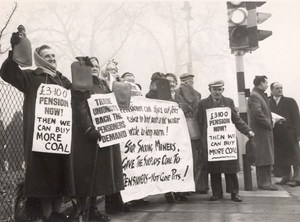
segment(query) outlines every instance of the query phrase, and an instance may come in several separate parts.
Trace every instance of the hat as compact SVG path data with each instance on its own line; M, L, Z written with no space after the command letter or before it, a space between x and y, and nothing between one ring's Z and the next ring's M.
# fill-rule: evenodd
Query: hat
M214 82L209 83L209 87L223 87L224 85L224 81L220 80L215 80L217 81L212 81Z
M189 73L185 73L181 75L180 74L180 78L181 80L188 77L194 77L194 75Z

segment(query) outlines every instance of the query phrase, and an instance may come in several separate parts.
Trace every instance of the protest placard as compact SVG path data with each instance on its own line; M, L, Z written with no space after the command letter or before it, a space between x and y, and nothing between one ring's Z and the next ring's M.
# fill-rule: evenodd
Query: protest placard
M207 118L207 137L208 157L208 161L217 161L232 160L237 159L237 154L236 131L235 126L231 120L231 109L228 107L219 107L206 110Z
M125 190L121 191L122 198L124 202L145 197L145 196L174 191L174 192L195 191L195 186L193 176L193 163L190 139L185 118L182 110L178 107L177 103L159 100L148 99L137 97L131 101L131 105L128 110L121 110L122 116L128 120L127 126L129 135L126 141L121 144L123 174Z
M70 91L60 86L51 84L41 84L38 89L37 94L35 110L35 119L34 124L33 143L32 150L36 152L41 152L59 154L69 154L71 151L72 121L71 96Z
M114 93L110 93L108 94L95 94L91 96L88 100L90 110L92 119L95 129L99 131L101 135L101 141L98 141L100 148L112 145L117 144L125 140L128 134L126 127L126 119L124 119L120 112Z

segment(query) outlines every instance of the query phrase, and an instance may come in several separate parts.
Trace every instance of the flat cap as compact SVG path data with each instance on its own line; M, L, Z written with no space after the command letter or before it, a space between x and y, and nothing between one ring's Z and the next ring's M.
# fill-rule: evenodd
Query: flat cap
M180 74L180 78L181 80L188 77L194 77L194 75L189 73L185 73L181 75Z
M212 81L214 82L209 83L209 87L223 87L224 85L224 81L220 80L215 80L217 81Z

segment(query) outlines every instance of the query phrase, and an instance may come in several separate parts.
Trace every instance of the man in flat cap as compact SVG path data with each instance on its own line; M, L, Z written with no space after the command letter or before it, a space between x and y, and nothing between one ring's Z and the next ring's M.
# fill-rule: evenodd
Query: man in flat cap
M208 156L207 150L208 146L208 137L211 136L208 130L208 119L211 119L211 117L207 115L207 110L211 110L214 108L222 107L227 108L228 116L231 116L231 121L240 132L249 137L253 137L255 135L250 128L240 117L237 112L235 108L234 101L231 99L223 96L224 88L224 83L222 80L218 80L211 83L209 85L210 96L200 101L198 108L198 122L201 133L203 146L205 148L207 161L208 161ZM209 199L212 201L215 201L223 198L223 194L221 178L221 173L225 173L226 187L226 192L231 194L231 200L237 202L242 202L242 200L238 193L239 193L239 185L237 175L240 169L237 154L237 159L230 160L212 161L208 162L208 173L210 173L211 178L211 182L212 192L213 196Z
M207 170L206 161L204 161L204 152L201 146L201 137L199 128L197 122L197 116L198 104L201 98L201 94L194 89L194 75L189 73L185 73L180 75L180 79L181 83L179 87L176 91L180 96L182 96L185 104L188 109L185 113L185 115L191 140L193 156L194 179L195 183L196 193L200 194L204 194L208 193L209 188L208 187L208 177Z

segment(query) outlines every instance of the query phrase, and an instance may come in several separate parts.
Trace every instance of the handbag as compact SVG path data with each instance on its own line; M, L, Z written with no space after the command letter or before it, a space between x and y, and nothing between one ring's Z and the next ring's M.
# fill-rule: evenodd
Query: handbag
M249 139L246 143L246 157L248 161L251 165L254 165L255 164L256 154L256 145L254 141L252 140L254 139Z

